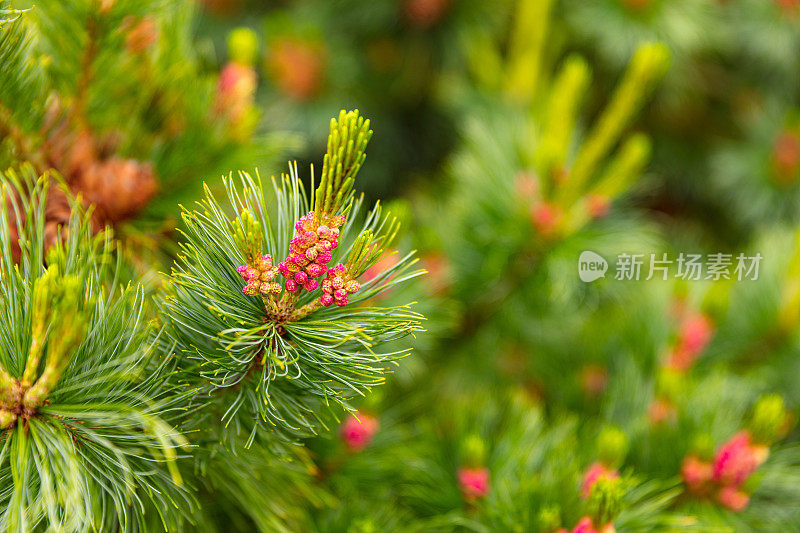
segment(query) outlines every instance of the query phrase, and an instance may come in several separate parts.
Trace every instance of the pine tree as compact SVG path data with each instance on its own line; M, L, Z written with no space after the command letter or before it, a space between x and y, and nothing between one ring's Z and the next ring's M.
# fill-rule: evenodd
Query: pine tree
M72 192L93 208L91 219L97 231L110 224L131 251L131 258L139 267L167 258L151 252L160 245L170 245L163 237L174 230L174 204L195 195L198 175L213 174L258 158L268 164L293 141L290 137L252 136L254 124L253 96L225 70L215 90L215 75L204 72L191 44L192 4L184 3L82 0L68 3L48 2L25 11L2 28L3 76L0 87L0 129L3 139L0 156L3 167L26 160L40 173L53 169L61 175ZM55 187L47 210L51 239L56 226L66 224L71 210ZM246 42L232 38L232 54L247 62Z
M421 274L410 254L366 282L357 280L381 259L398 231L396 221L377 206L367 214L352 189L373 130L358 112L343 112L331 122L328 148L315 194L308 198L295 166L268 186L242 172L238 180L226 179L227 203L218 202L209 188L195 211L184 210L186 241L160 302L160 320L140 287L119 285L120 256L109 229L94 235L92 218L61 180L39 176L30 164L4 174L2 210L4 340L0 418L5 437L0 468L8 486L2 524L10 530L25 531L41 527L77 531L96 529L175 529L192 520L207 528L215 519L208 505L197 506L207 494L230 503L222 512L267 529L294 529L304 518L286 512L292 496L324 502L324 491L310 487L311 464L296 439L325 430L356 397L368 394L410 349L381 349L382 345L419 331L422 317L405 306L384 307L374 301L379 294ZM70 219L49 237L47 220L48 196L54 182L70 204ZM264 508L250 508L267 491L274 503ZM272 257L286 259L273 265Z
M424 531L599 533L646 531L794 531L800 529L797 428L800 241L795 200L800 157L795 100L797 1L599 0L595 2L384 0L368 3L203 1L199 20L189 1L75 0L34 6L0 2L0 352L0 528L12 531L323 531L327 532ZM277 177L260 174L295 139L274 129L289 124L307 135L310 147L327 135L321 166L292 163ZM372 205L358 192L388 182L405 197ZM380 125L374 143L370 122L357 111L342 111L321 131L312 126L352 99ZM585 253L609 265L589 282L575 271ZM621 257L646 259L638 276L625 278ZM665 274L646 268L657 260L670 265ZM705 263L692 276L688 256Z
M73 531L143 528L145 512L159 518L164 528L176 526L182 508L191 502L177 465L178 458L186 453L189 441L172 427L183 396L170 377L172 363L152 342L159 332L147 318L149 305L140 286L118 283L118 264L113 255L114 243L107 231L92 236L91 221L78 202L72 199L68 230L59 231L49 248L46 243L46 204L52 182L45 177L37 179L33 167L25 166L18 173L10 170L3 174L1 299L3 315L0 424L4 430L0 469L3 481L1 527L11 532L50 529ZM19 262L14 261L10 228L15 225L21 248Z

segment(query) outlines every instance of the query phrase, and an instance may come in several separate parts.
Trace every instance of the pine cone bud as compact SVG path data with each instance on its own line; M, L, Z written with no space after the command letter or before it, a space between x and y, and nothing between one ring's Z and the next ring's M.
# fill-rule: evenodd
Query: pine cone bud
M556 234L562 223L564 214L562 208L556 204L545 202L540 202L533 205L531 209L531 219L534 226L541 235L548 237Z
M306 269L306 270L311 277L317 277L322 276L325 272L325 267L317 263L310 263Z
M263 283L260 288L261 295L265 295L276 294L280 293L282 289L280 284L275 282L269 283Z
M589 498L595 486L599 481L607 479L613 480L618 478L619 476L618 472L614 469L607 466L598 460L590 466L585 473L581 485L581 497L585 499Z
M370 444L380 425L378 419L365 413L358 412L354 415L350 414L341 429L341 437L351 452L358 452L363 450Z
M681 468L681 475L684 483L691 492L701 494L707 491L713 476L713 468L710 462L703 461L692 455L684 458Z
M265 271L273 267L273 260L271 254L267 254L262 256L260 260L258 265L261 270Z
M267 60L267 67L273 80L281 91L289 97L299 100L308 100L317 94L321 87L325 62L325 56L323 48L316 44L295 39L283 38L274 43L271 51Z
M735 512L742 512L749 504L749 496L744 492L733 486L725 486L720 489L717 496L718 501L725 507Z
M243 293L249 296L255 296L259 294L260 288L261 285L259 281L255 280L248 281L243 290Z
M489 495L490 485L490 474L488 469L484 467L471 468L465 467L458 468L457 476L459 483L459 487L465 500L469 502L484 498Z
M747 480L766 458L763 452L763 447L753 445L749 431L740 431L721 447L716 456L714 464L714 481L724 485L739 486Z
M610 212L610 199L606 196L595 194L587 196L585 203L585 208L591 218L603 218Z

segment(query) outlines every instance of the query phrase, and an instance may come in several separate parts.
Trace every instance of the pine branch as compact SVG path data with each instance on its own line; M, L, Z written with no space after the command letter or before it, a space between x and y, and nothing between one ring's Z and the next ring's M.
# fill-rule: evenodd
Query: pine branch
M313 198L316 209L309 212L309 200L294 165L289 174L265 183L241 172L238 180L223 180L233 217L206 187L206 197L191 211L183 209L186 242L171 277L172 284L161 308L170 321L170 334L181 353L180 362L185 380L205 392L198 400L197 410L219 408L221 420L235 431L250 432L249 445L259 431L272 431L285 440L310 435L325 427L335 404L350 410L350 398L367 394L372 387L381 383L390 366L410 350L381 351L381 345L420 331L420 317L406 306L385 308L360 306L380 293L421 273L410 269L414 262L410 255L364 284L356 280L385 250L396 230L392 221L382 217L379 205L362 220L362 199L352 199L352 181L365 157L363 151L370 134L369 124L355 112L341 114L339 122L333 120L322 180Z
M51 182L48 177L36 178L31 167L24 167L20 175L10 170L3 175L0 209L0 313L4 318L0 327L0 391L3 450L0 454L0 478L7 489L0 492L0 528L24 532L45 523L50 527L73 531L142 527L145 506L158 510L163 528L174 527L191 499L183 487L175 462L187 441L167 422L177 418L172 413L182 399L168 379L168 359L151 349L154 332L144 321L146 305L142 288L129 285L120 289L115 273L120 264L112 259L113 242L107 232L93 237L87 216L73 199L69 232L62 232L50 250L45 252L45 206ZM11 224L19 235L20 261L14 262Z
M668 67L669 51L663 44L656 43L642 46L638 49L613 96L582 144L560 197L567 202L572 201L588 182L593 172L611 148L618 140L624 128L628 125L647 97L666 72Z
M507 91L512 101L528 105L534 101L541 83L545 58L544 54L551 18L552 0L522 0L517 3L515 22L511 35L509 47L509 58L506 76Z

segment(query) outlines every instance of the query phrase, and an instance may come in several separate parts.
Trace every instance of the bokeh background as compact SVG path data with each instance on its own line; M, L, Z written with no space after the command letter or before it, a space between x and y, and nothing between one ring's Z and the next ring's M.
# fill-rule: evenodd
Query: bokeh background
M800 531L800 451L795 423L800 386L800 0L227 0L130 2L86 0L33 10L27 53L3 56L4 87L0 87L1 163L57 169L73 190L97 206L97 224L114 224L134 274L158 285L180 238L177 205L200 197L204 180L215 188L220 175L239 170L278 175L292 159L303 169L321 163L329 122L342 109L358 108L375 130L357 186L371 202L380 199L403 222L398 249L416 251L427 276L383 297L389 302L408 303L427 316L425 333L410 341L415 348L388 380L327 434L308 440L310 462L297 470L304 496L266 507L256 502L282 490L267 468L263 484L241 484L233 473L207 489L196 527L211 531L603 531ZM729 276L683 279L676 263L680 254L730 254ZM578 277L578 257L588 249L612 263L605 277L586 284ZM641 280L614 279L619 254L644 254ZM762 257L757 279L739 279L734 269L738 255ZM646 280L649 254L673 259L667 278ZM248 458L230 468L258 469L258 459ZM85 47L95 34L104 36L92 52ZM66 216L53 205L52 224ZM86 57L99 66L86 75Z

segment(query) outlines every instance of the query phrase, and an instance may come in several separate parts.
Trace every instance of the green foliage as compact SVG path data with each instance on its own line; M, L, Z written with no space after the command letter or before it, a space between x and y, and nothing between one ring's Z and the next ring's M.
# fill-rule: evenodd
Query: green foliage
M152 339L156 332L146 320L147 304L140 286L120 287L114 274L117 267L111 255L113 245L107 232L92 237L87 217L74 202L69 231L45 254L44 235L45 205L52 178L37 178L29 166L19 173L9 170L3 174L0 275L0 307L3 314L0 357L3 406L5 432L0 453L0 478L5 489L0 494L0 528L10 531L30 531L44 526L69 531L141 528L144 509L157 513L163 527L174 527L191 502L175 463L187 441L170 424L181 395L173 393L169 372L169 360L153 348ZM15 226L21 248L21 260L15 265L12 249L16 244L8 231Z
M200 443L195 454L195 471L198 487L198 504L192 510L190 526L192 530L212 532L216 531L247 530L288 532L308 530L309 510L331 504L332 497L316 483L314 466L305 448L295 446L289 451L276 452L274 448L263 446L256 442L245 451L224 447L208 438Z
M0 2L0 168L4 168L0 228L0 528L12 531L162 531L489 532L800 531L797 410L800 405L800 234L797 230L800 135L797 98L800 4L792 0L500 0L413 0L262 2L252 0ZM759 280L647 280L647 258L690 252L761 255ZM288 172L270 180L231 169L271 165L282 150L301 146L280 127L302 131L310 146L299 168L325 151L321 173ZM576 262L587 250L609 260L605 276L588 283L576 275ZM644 254L641 281L615 279L613 259L621 253ZM357 189L404 196L367 210ZM358 104L381 128L373 141L371 124L356 111L341 113L326 127L332 110ZM170 274L156 274L171 249L180 252ZM108 207L131 201L137 207L108 218ZM221 174L195 203L199 180Z
M587 506L589 510L589 514L595 523L600 524L607 524L612 522L618 515L621 510L622 502L625 492L619 479L614 479L602 478L597 481L591 491Z
M32 7L0 30L0 57L4 71L0 84L0 165L29 162L41 173L52 168L61 173L74 194L96 204L95 215L101 227L110 219L127 249L126 253L139 270L148 262L166 261L158 246L172 247L163 237L171 230L176 203L195 196L200 178L259 160L268 164L289 147L298 147L298 140L290 135L260 132L253 136L254 124L245 128L238 123L250 118L237 116L233 121L226 115L225 98L240 98L220 94L216 74L205 72L191 39L195 6L192 2L149 2L80 0L75 2L44 2Z
M185 240L162 309L169 322L169 333L180 352L180 365L184 380L201 391L196 398L197 408L220 409L223 424L233 424L233 433L248 432L251 444L259 429L291 439L315 433L337 415L336 406L353 409L349 401L383 382L392 365L409 352L409 348L382 351L381 345L419 331L421 317L406 306L383 307L373 302L374 298L394 286L419 275L422 271L409 271L414 262L410 254L361 285L346 307L319 308L320 289L259 298L243 294L243 282L236 268L262 252L276 259L287 255L295 222L309 210L309 200L295 167L290 167L290 174L265 182L246 174L224 180L228 201L238 215L231 224L232 217L207 187L205 199L192 211L184 210ZM322 222L336 215L345 200L348 216L340 235L342 244L334 251L333 262L345 261L353 278L375 264L387 244L382 235L392 231L391 219L382 216L380 205L364 217L361 213L363 199L353 199L349 190L363 156L368 122L342 112L339 129L333 122L328 163L316 197Z
M42 80L42 61L32 53L32 36L26 31L26 21L27 13L4 9L16 16L6 19L0 28L0 62L3 66L3 75L0 79L0 122L3 141L7 143L16 139L17 144L23 132L11 127L12 123L21 125L23 131L28 131L40 121L44 108L40 103L44 100L45 92ZM25 147L14 147L2 146L3 150L18 150ZM3 9L8 4L2 3L0 9Z
M668 69L669 52L665 45L658 43L641 45L632 58L627 70L603 112L598 118L594 127L589 131L585 140L577 154L564 189L564 194L569 200L587 183L593 170L598 167L610 149L618 140L624 128L628 126L633 116L640 108L644 101Z

